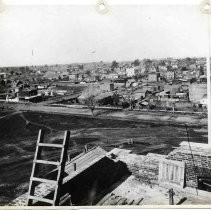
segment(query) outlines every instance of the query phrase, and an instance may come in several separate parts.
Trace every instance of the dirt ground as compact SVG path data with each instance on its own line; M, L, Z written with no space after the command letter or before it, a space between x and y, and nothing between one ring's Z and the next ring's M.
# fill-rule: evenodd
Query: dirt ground
M185 128L180 126L160 125L145 123L119 120L109 119L90 118L71 115L53 114L30 112L23 112L19 111L13 112L8 111L0 113L0 156L1 160L0 165L0 205L5 205L13 199L27 191L32 166L32 162L39 128L45 129L47 136L45 141L54 142L62 141L64 130L71 130L71 139L69 147L69 154L73 157L81 152L85 144L90 148L97 145L108 151L116 147L129 149L138 154L146 154L150 152L163 154L167 154L182 141L187 141L187 134ZM207 127L188 127L189 133L190 141L195 142L207 143ZM58 152L54 150L48 150L43 154L49 159L57 158ZM134 142L133 145L127 143L131 138Z

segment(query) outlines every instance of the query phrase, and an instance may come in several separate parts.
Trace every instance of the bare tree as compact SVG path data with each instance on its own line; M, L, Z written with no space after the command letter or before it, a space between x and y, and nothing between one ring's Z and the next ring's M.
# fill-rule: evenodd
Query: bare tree
M113 62L112 60L111 68L112 70L118 67L119 66L118 62L114 60Z
M94 116L94 111L96 104L95 96L94 95L90 95L92 96L88 96L85 100L85 103L90 110L91 110L92 116Z
M100 93L100 91L98 87L96 87L89 85L91 86L89 86L84 90L82 94L83 94L85 98L84 101L85 105L91 110L92 116L94 116L94 111L97 104L96 96Z
M134 60L132 63L134 66L139 66L140 64L140 63L139 59Z
M124 98L125 101L129 104L130 108L130 110L133 110L135 102L135 96L134 98L133 90L128 90Z
M120 98L120 97L118 93L117 94L117 90L113 95L113 103L116 107L117 109L119 104Z

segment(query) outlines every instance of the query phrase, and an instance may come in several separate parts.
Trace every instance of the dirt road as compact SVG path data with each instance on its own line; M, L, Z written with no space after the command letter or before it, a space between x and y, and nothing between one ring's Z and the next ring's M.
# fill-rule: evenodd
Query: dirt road
M133 111L111 110L103 110L97 109L99 110L95 110L95 118L111 119L126 120L141 122L147 122L159 124L163 124L182 125L186 124L192 126L207 126L207 117L205 117L201 115L191 115L189 114L187 115L175 113L168 113L148 112L146 113L137 111ZM92 117L91 111L88 109L84 108L80 108L58 107L49 106L37 105L19 105L16 109L23 111L31 111L47 113L52 113L72 115L83 116Z

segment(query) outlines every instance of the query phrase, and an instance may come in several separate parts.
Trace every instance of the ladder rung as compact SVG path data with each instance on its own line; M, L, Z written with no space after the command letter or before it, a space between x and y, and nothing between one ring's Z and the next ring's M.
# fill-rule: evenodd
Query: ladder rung
M69 202L70 200L69 205L71 201L71 194L70 196L68 192L67 194L66 194L60 198L60 201L59 206L63 205L65 203L69 200Z
M34 160L33 162L42 164L46 164L59 166L62 164L59 162L52 161L42 160Z
M38 143L37 146L50 147L62 148L65 146L61 144L56 144L44 143Z
M48 199L35 196L29 195L28 198L29 199L38 201L46 203L53 204L53 200Z
M57 185L58 184L57 181L53 180L45 179L43 178L31 177L31 179L29 180L34 181L45 183L54 184L52 185Z

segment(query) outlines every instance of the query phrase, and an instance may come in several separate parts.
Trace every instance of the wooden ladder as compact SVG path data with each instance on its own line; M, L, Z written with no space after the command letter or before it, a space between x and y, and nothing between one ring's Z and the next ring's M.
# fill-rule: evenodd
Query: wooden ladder
M63 139L63 144L56 144L44 143L44 130L39 130L39 133L37 141L35 154L33 162L32 171L30 179L29 189L28 193L27 204L29 206L33 205L33 200L44 203L52 204L50 205L54 206L58 206L60 201L60 197L61 187L63 182L65 166L67 155L68 146L70 137L70 131L65 131L64 140ZM39 164L53 165L58 167L57 180L52 180L48 179L40 178L37 177L39 170ZM47 183L52 185L55 187L54 192L53 200L36 196L35 195L35 188L37 184L36 185L37 182L42 183ZM61 152L60 161L58 162L53 161L43 160L41 158L42 149L43 147L54 148L60 148Z

